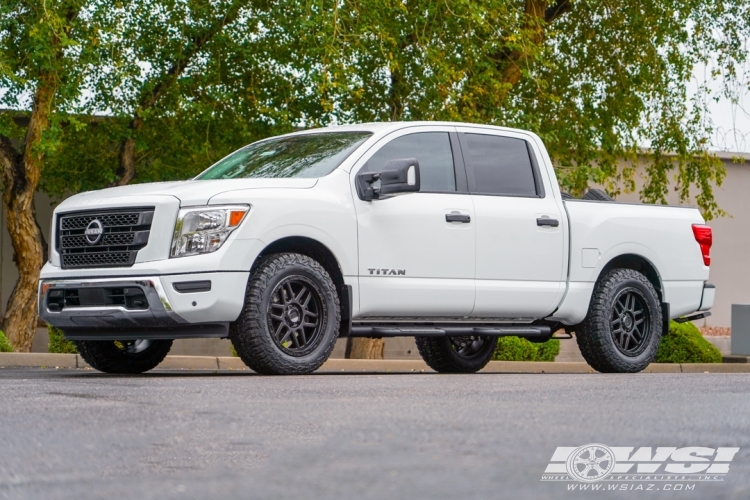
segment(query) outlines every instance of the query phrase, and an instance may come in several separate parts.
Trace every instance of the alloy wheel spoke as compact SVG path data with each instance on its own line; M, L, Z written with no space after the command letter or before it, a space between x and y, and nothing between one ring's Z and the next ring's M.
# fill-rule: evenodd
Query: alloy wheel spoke
M298 334L299 339L300 337L301 339L301 345L303 345L307 343L307 340L304 328L299 328L296 330Z
M293 290L291 286L291 283L287 283L285 284L284 303L287 304L293 300L294 294Z
M623 349L628 350L628 347L630 343L631 338L633 338L629 335L627 334L623 336Z
M286 326L283 322L279 324L279 325L275 332L275 335L278 340L283 343L288 337L289 333L288 331L287 334L282 337L279 336L283 333L283 331L286 327Z

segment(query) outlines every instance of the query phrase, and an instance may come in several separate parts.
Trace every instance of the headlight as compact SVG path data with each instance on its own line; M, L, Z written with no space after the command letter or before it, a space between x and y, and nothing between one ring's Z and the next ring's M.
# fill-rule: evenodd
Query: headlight
M236 206L188 208L179 210L171 248L171 257L189 256L212 252L218 250L232 231L238 227L244 218L250 207L239 205Z

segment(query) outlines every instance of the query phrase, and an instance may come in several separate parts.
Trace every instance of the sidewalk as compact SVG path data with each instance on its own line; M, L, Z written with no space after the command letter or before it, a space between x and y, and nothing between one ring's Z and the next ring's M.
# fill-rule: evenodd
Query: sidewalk
M316 373L435 373L422 360L356 360L331 358ZM80 356L73 354L25 353L0 353L0 368L23 367L81 369L91 369ZM481 371L485 373L597 373L584 362L522 362L492 361ZM238 357L182 356L173 355L166 358L155 370L223 370L250 371ZM750 363L690 364L675 364L653 363L643 372L650 373L750 373Z

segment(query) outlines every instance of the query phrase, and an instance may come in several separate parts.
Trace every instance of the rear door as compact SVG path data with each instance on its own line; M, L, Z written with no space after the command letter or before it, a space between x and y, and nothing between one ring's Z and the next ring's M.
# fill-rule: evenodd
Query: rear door
M400 130L388 135L363 156L352 170L352 182L358 225L360 306L360 317L414 318L419 317L465 317L474 307L475 238L474 210L470 196L455 128L446 126L419 126ZM364 202L357 193L354 180L359 172L380 172L388 160L416 157L420 165L421 191Z
M563 294L566 275L562 208L553 195L549 179L545 180L539 167L539 154L529 136L516 133L466 127L459 127L458 131L463 154L467 169L467 177L476 215L476 298L472 316L479 318L498 318L516 320L541 318L553 311Z

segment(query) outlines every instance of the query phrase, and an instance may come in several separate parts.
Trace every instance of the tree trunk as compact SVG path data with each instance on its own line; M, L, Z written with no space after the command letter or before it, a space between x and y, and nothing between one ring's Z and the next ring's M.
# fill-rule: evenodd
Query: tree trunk
M403 119L404 105L404 100L402 95L405 91L401 70L397 67L393 67L391 71L389 94L389 112L391 121L399 121Z
M129 128L132 133L131 137L124 139L121 143L119 157L119 166L116 173L117 178L110 186L122 186L127 184L132 181L136 174L135 155L135 135L142 128L143 121L138 115L130 121Z
M3 199L7 227L14 249L14 261L18 269L19 277L9 299L3 321L3 330L16 351L25 352L30 351L37 323L37 293L39 273L44 261L43 239L35 215L34 196L39 184L44 157L39 148L43 132L48 128L52 104L56 90L55 77L48 72L40 77L25 139L23 155L17 154L7 138L2 137L2 178L5 189Z
M374 339L359 337L355 337L353 338L348 338L345 357L349 359L384 359L384 339Z

